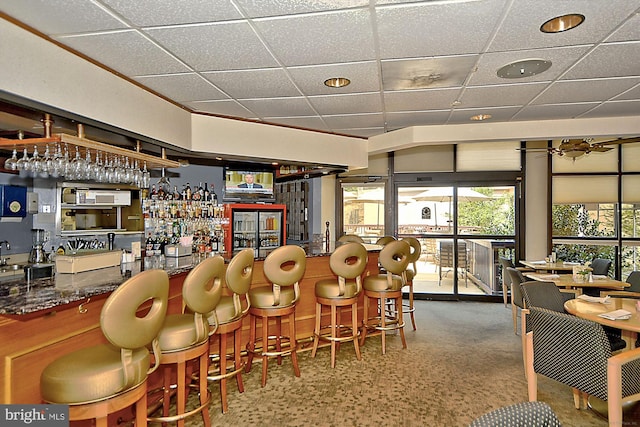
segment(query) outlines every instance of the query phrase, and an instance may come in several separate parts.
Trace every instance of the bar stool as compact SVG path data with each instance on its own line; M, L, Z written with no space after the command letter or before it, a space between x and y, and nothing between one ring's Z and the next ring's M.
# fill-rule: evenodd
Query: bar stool
M386 331L399 330L404 349L407 347L404 332L404 326L402 302L402 289L406 282L406 275L405 271L410 257L410 245L405 241L400 240L388 243L380 252L379 260L386 273L369 276L365 277L363 282L364 296L364 312L363 327L359 344L363 345L369 329L380 331L382 340L382 354L386 354ZM370 299L377 299L377 315L368 319ZM393 301L397 310L386 310L388 299Z
M417 273L417 262L421 255L422 248L420 243L415 237L406 237L401 240L403 240L410 244L411 250L408 267L406 270L406 282L405 286L409 286L409 303L403 306L408 310L406 310L410 315L414 332L416 329L416 324L414 314L415 310L414 303L414 292L413 281ZM409 268L410 265L413 268Z
M187 374L186 370L188 361L198 361L199 373L208 372L209 352L209 338L217 328L217 324L210 328L206 315L215 309L221 298L224 267L224 259L220 256L214 256L203 261L190 271L184 281L182 290L183 304L183 313L167 316L158 338L160 349L160 363L164 368L162 401L163 405L162 416L148 418L148 421L159 422L176 422L179 427L185 426L185 418L200 412L205 426L210 426L210 419L208 407L210 400L206 375L199 375L200 406L190 411L186 412L186 400L188 392ZM176 410L174 416L170 414L171 381L174 368L177 383L176 390Z
M262 388L266 385L268 362L269 357L277 356L278 364L282 364L282 356L291 355L295 375L299 377L300 373L296 352L295 311L296 304L300 296L299 282L305 273L306 263L306 253L300 246L286 245L276 249L267 256L264 262L264 273L268 280L273 283L272 287L265 286L249 289L249 297L251 306L249 310L250 316L250 339L247 345L248 359L245 372L250 372L254 355L259 355L262 359ZM289 329L289 336L282 336L281 322L284 316L288 317ZM268 329L270 318L274 318L276 323L276 335L270 337ZM261 318L262 338L257 338L256 334L257 318ZM284 350L281 345L283 341L288 344L288 349ZM256 350L256 342L261 342L261 350ZM275 346L270 350L270 341Z
M351 234L345 234L338 239L339 242L345 242L343 243L351 242L364 243L364 241L360 236Z
M136 426L147 426L147 378L159 365L159 349L157 343L157 336L162 326L167 312L169 281L166 271L161 270L150 270L139 273L121 284L107 299L101 311L100 324L103 333L109 343L78 350L60 357L48 365L41 374L40 385L44 402L69 405L69 421L96 419L96 427L108 427L108 415L135 404ZM143 317L138 317L137 312L142 304L151 306ZM153 349L155 363L152 367L148 347L149 343Z
M212 362L218 360L218 367L214 369L210 368L207 377L208 381L219 381L222 409L223 414L228 411L227 390L227 379L235 376L238 389L240 393L244 392L242 373L244 366L241 357L241 345L242 323L249 310L250 305L247 293L250 287L253 275L254 253L253 248L247 248L236 254L229 263L226 270L226 282L228 289L232 292L232 296L223 296L215 310L210 316L215 316L209 323L215 325L217 320L218 328L215 333L218 337L218 354L210 354ZM232 366L227 366L227 348L229 338L233 338L233 362ZM244 309L242 305L242 296L246 301Z
M376 245L380 245L383 246L390 242L397 240L395 238L395 237L389 235L385 235L377 239L376 244Z
M330 256L330 268L337 277L333 279L324 279L315 283L316 309L314 339L312 357L315 357L320 339L331 341L331 367L335 368L336 346L342 342L353 341L357 359L361 361L361 354L358 339L359 334L358 327L357 302L362 288L361 277L367 264L367 251L361 243L350 242L338 247ZM350 326L341 324L341 307L351 306L351 314L352 318ZM330 306L331 310L330 325L321 327L322 305ZM330 328L330 336L321 333Z

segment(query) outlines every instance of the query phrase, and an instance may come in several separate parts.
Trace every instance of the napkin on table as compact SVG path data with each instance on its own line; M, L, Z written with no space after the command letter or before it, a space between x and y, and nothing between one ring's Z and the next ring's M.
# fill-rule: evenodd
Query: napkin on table
M600 314L599 317L602 317L611 320L626 320L630 318L632 314L631 312L622 309L618 309L618 310Z
M609 296L603 297L597 297L584 294L581 294L576 298L590 302L606 304L610 304L610 298Z

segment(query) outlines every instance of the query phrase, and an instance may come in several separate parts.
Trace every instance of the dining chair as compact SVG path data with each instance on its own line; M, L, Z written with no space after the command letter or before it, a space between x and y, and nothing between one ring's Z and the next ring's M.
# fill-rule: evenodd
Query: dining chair
M592 272L593 275L601 275L608 276L609 271L611 264L611 260L599 258L595 258L590 265L593 271Z
M627 297L640 298L640 271L634 271L629 274L626 280L631 286L622 290L603 290L599 293L601 297L611 296L616 297Z
M594 396L607 402L609 426L622 427L622 402L640 400L640 382L637 377L640 370L640 348L612 355L611 347L602 326L595 322L567 314L536 307L529 307L528 322L530 329L526 336L527 378L529 401L537 401L538 382L537 375L542 375L573 388L574 405L578 409L587 404L587 396Z
M540 427L562 427L557 415L547 403L535 401L537 402L522 402L502 407L486 413L472 421L469 427L529 427L533 426Z
M516 267L510 258L499 257L499 263L502 268L502 281L503 301L506 308L508 301L508 297L509 291L511 284L511 279L506 269L509 268L514 268L522 272L525 271L535 271L527 267Z
M520 284L526 281L525 277L520 271L516 269L511 267L507 267L507 274L509 275L511 282L512 317L514 332L517 336L517 325L518 309L522 310L524 308L524 304L522 294L520 287Z

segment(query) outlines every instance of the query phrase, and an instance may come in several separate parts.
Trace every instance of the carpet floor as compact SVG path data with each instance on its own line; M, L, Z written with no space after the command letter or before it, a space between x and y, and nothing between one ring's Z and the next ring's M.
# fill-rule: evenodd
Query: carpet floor
M329 347L319 349L315 360L307 350L299 353L301 377L294 377L290 358L286 358L280 367L272 360L269 365L267 386L260 388L261 363L255 364L251 372L243 375L245 392L239 394L234 380L229 381L229 412L221 414L218 384L212 384L211 421L213 426L349 426L467 426L473 419L493 409L527 400L527 386L523 368L521 338L513 333L510 309L496 303L416 301L417 331L412 331L409 319L405 328L408 348L403 350L399 335L391 335L387 342L387 354L382 356L380 336L368 337L362 349L362 361L357 361L351 343L343 344L339 350L335 370L330 367ZM608 422L590 410L574 409L572 393L569 387L539 376L538 399L551 405L564 427L606 427ZM188 426L202 426L202 418L197 415L186 422ZM640 426L640 420L631 419L625 421L625 426Z

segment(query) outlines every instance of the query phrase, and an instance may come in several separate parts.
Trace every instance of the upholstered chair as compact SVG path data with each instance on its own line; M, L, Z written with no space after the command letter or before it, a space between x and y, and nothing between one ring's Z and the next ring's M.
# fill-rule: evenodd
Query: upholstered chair
M636 298L640 298L640 271L634 271L629 274L626 280L631 286L622 290L618 291L614 290L602 290L599 295L602 297L608 296L625 298L629 297Z
M475 419L468 427L561 427L561 423L552 409L546 402L523 402L499 408L485 414Z
M296 351L295 307L300 297L299 282L304 275L306 267L306 253L301 247L294 245L284 245L269 253L264 262L264 274L273 285L256 287L249 290L249 297L251 306L249 310L250 320L250 337L247 345L248 357L245 372L250 372L254 356L259 356L262 360L262 387L266 386L268 363L268 357L276 357L280 365L283 356L291 356L295 376L301 376ZM283 318L288 321L289 329L289 336L283 336L281 326ZM269 319L275 320L276 324L275 335L269 335ZM257 319L261 319L261 338L257 337ZM283 342L288 345L284 349Z
M332 271L336 277L331 279L324 279L315 283L316 310L312 357L315 357L320 339L329 341L331 348L331 366L335 368L336 354L336 347L343 342L353 341L355 351L357 359L361 359L358 337L358 298L362 289L362 275L366 267L368 255L366 250L361 243L351 242L340 246L331 254L329 262ZM351 325L342 325L341 307L351 307ZM322 326L322 306L330 306L330 320L328 325Z
M363 326L359 345L363 345L367 336L369 329L377 331L381 334L382 342L382 354L386 354L386 333L398 330L402 341L403 348L407 347L405 339L402 300L402 289L406 283L406 270L410 257L410 245L405 241L401 240L389 243L380 251L379 260L386 273L366 276L363 282L364 298L364 305ZM370 317L369 308L370 300L375 300L376 308L376 314ZM387 301L395 303L396 310L387 310Z
M577 410L586 405L588 396L593 396L607 402L609 426L622 426L622 402L640 400L640 382L638 374L640 370L640 349L624 351L612 356L611 347L602 326L598 323L571 315L541 308L530 307L527 322L530 329L526 337L528 394L530 401L536 401L538 388L537 375L542 375L573 388L574 403Z
M160 361L163 368L163 379L162 416L148 417L151 422L177 422L178 427L184 426L186 417L201 413L204 426L210 426L209 405L211 397L208 390L207 375L209 364L209 337L217 330L217 323L214 317L214 327L210 326L207 316L215 309L221 298L224 269L224 259L218 255L201 262L189 272L184 281L182 289L183 313L167 315L158 339L161 352ZM187 375L187 365L192 362L198 365L198 378L199 406L189 411L186 410L186 401L192 377ZM176 401L174 414L171 414L170 398L174 387L171 381L175 378L176 382L175 387Z
M416 330L416 325L414 313L415 312L414 301L414 279L418 272L417 265L422 252L422 247L418 239L411 237L406 237L401 240L403 240L410 244L411 250L408 266L406 270L406 285L409 289L408 298L409 296L409 303L405 305L405 313L409 313L412 323L413 330Z
M522 293L519 285L527 280L524 276L520 271L516 269L511 267L507 267L506 272L509 276L511 283L511 292L512 314L513 325L514 329L514 332L517 336L517 323L518 311L524 308Z
M134 276L123 283L107 298L100 315L100 327L108 343L77 350L57 358L45 368L41 375L40 386L44 402L69 405L70 421L94 419L96 427L108 427L108 415L134 405L136 426L147 426L147 376L159 366L160 354L157 337L165 319L168 302L169 278L164 270L148 270ZM148 346L152 348L155 362L152 367ZM137 314L140 309L143 315Z
M212 362L218 366L211 365L207 379L211 381L219 381L222 410L223 414L228 411L227 388L227 379L235 376L239 392L245 392L242 377L242 371L244 367L241 357L241 340L243 319L248 313L250 306L248 295L253 275L254 257L254 249L246 248L235 255L228 264L225 275L226 286L232 295L223 296L213 312L209 316L211 325L215 326L217 320L218 327L212 338L217 336L218 344L217 352L210 350ZM227 365L228 353L228 339L233 339L233 364Z

